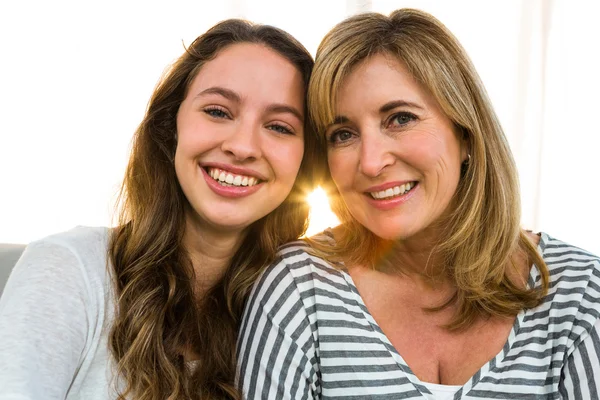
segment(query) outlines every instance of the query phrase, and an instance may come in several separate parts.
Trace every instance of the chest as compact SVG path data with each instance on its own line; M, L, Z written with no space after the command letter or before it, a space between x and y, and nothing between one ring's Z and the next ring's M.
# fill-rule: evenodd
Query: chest
M421 381L449 385L462 385L501 351L506 342L514 323L514 318L504 319L496 318L480 319L467 329L458 331L450 331L443 326L450 322L456 309L451 306L440 311L428 311L423 304L430 306L442 304L444 296L440 296L429 303L416 300L420 293L415 293L400 284L395 285L390 282L374 282L360 278L354 281L368 311L384 334L412 371Z
M506 342L512 328L513 320L506 321L492 320L480 321L468 330L457 332L448 331L442 324L437 324L438 320L450 320L433 316L423 316L418 313L402 312L390 317L389 310L379 310L373 306L372 315L388 339L410 368L421 381L449 385L462 385L466 382L501 351Z

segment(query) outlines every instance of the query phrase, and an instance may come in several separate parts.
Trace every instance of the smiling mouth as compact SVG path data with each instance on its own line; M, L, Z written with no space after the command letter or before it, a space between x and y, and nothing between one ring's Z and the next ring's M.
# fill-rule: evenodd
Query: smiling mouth
M247 187L254 186L262 182L262 181L257 178L249 176L233 174L227 171L222 170L217 168L205 168L208 175L222 186L230 186Z
M392 187L385 190L374 192L367 192L373 199L380 200L385 200L401 196L409 192L417 185L417 181L413 181L402 185Z

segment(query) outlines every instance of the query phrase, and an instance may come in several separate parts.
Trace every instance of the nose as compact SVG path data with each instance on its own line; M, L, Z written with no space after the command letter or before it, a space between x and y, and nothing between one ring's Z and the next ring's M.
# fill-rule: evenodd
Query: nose
M394 140L389 138L378 129L374 129L369 132L361 132L361 142L359 166L359 171L369 177L377 177L389 166L395 162L395 157L390 151L392 147L388 141L389 140Z
M257 159L261 157L260 135L261 125L255 121L247 120L249 121L242 121L234 126L232 131L223 141L221 147L222 151L233 157L236 161L245 161Z

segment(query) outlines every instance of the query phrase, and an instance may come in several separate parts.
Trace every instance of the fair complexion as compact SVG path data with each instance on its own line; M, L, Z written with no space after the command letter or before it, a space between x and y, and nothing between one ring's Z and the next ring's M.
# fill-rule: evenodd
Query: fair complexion
M279 54L263 45L246 43L232 45L220 51L216 58L204 64L192 82L177 115L177 145L174 163L178 180L189 204L186 210L186 227L184 237L184 245L189 254L202 289L210 287L222 276L224 269L241 242L249 226L278 207L291 191L303 157L304 145L304 88L301 74L295 66Z
M431 94L414 79L400 60L387 54L377 54L358 64L343 82L337 95L335 123L327 128L329 169L340 195L354 218L377 236L394 243L393 251L385 269L373 269L358 265L347 265L347 269L369 311L398 352L421 381L461 386L503 348L515 318L482 318L465 330L452 332L443 327L450 322L456 310L452 305L436 313L425 310L445 303L457 289L431 252L439 237L439 223L447 212L459 182L461 165L467 158L468 148ZM515 257L518 267L517 280L524 282L529 268L526 260Z
M430 243L435 234L433 226L446 209L458 185L461 164L467 157L467 148L458 137L452 123L443 113L435 101L406 71L400 62L389 56L375 55L355 68L343 83L338 93L336 108L336 124L331 125L327 130L329 168L333 179L352 216L365 227L383 239L400 241L410 250L418 249L425 243Z

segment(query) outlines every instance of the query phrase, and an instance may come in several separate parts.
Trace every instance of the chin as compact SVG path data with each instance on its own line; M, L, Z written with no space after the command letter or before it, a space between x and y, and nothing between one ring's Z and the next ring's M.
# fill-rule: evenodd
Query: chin
M217 218L219 219L214 219L207 221L212 225L219 228L224 231L242 231L249 227L256 220L242 219L227 219Z
M222 232L242 232L257 220L259 219L258 216L252 215L236 215L231 212L233 210L204 210L192 211L192 219L198 227L203 230L202 225L209 229Z
M409 229L404 226L392 227L394 226L388 226L384 229L371 229L370 227L366 226L371 232L381 239L385 240L394 241L409 239L411 237L416 233Z

